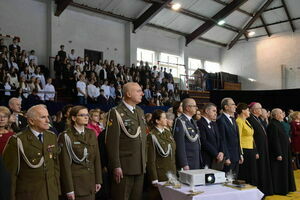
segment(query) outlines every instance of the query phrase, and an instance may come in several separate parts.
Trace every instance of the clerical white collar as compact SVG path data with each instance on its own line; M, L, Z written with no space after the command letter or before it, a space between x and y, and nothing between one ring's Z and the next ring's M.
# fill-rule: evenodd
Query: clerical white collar
M206 123L211 124L209 123L212 121L207 118L203 116L202 117L208 122Z
M124 105L133 113L134 113L134 110L136 108L128 104L123 100Z
M164 131L164 127L163 129L159 128L156 126L154 127L161 133L165 132Z
M187 117L189 121L193 118L189 116L184 113L182 113L183 115Z
M84 133L85 129L84 126L82 130L79 130L77 127L73 126L76 131L80 134Z
M38 135L43 134L41 131L41 133L36 131L31 128L30 127L31 132L38 138Z

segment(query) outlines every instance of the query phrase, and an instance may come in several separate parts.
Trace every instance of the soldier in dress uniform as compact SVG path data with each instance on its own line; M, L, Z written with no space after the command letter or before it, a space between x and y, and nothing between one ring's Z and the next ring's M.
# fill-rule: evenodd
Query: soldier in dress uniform
M147 171L149 178L151 182L150 186L149 199L153 200L157 200L161 199L160 193L157 188L157 183L163 181L167 181L168 179L167 175L171 174L176 178L176 172L175 153L176 145L171 132L167 127L167 120L166 113L161 110L155 110L152 114L151 124L152 128L150 133L147 137L147 155L148 153L147 162Z
M23 131L12 136L6 146L3 153L3 159L6 167L11 175L11 200L57 200L60 193L59 165L58 156L60 149L57 143L57 138L55 134L49 131L49 115L45 105L37 105L30 108L27 113L27 116L29 127L24 130Z
M142 101L143 92L138 83L130 82L125 84L123 88L124 100L116 107L110 110L108 118L106 136L106 146L108 158L108 167L112 175L111 188L112 200L141 200L142 195L144 175L146 168L146 123L143 110L135 105Z
M201 154L201 149L200 134L197 125L195 121L192 117L196 114L197 108L198 108L194 99L190 98L185 98L182 103L183 110L183 114L175 120L174 127L173 135L176 142L176 156L177 168L186 170L193 169L199 169L203 167L203 164Z
M68 129L59 135L59 144L61 147L60 161L62 189L63 194L66 195L68 200L95 200L95 193L99 191L101 187L102 179L101 164L97 138L95 134L92 130L85 127L88 123L89 116L87 108L83 106L76 106L71 109L69 118L70 126Z

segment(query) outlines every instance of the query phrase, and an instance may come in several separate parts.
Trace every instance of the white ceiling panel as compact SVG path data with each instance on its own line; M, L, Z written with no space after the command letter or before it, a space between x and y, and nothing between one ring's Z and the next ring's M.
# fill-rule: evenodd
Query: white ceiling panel
M181 31L181 32L190 33L192 32L204 23L204 22L190 17L183 15L179 15L178 18L166 26L169 28ZM178 23L179 22L181 23Z
M248 20L249 18L250 17L238 11L234 11L231 15L227 16L224 20L226 21L226 23L236 27L243 27Z
M224 8L224 5L217 3L211 0L198 0L192 5L188 8L189 10L200 14L208 17L212 17L213 16L223 8Z
M272 34L284 32L292 31L290 24L287 22L288 23L283 23L275 25L270 26L268 27L271 33Z
M300 1L298 0L286 0L287 7L291 16L291 18L295 18L300 17Z
M248 0L247 2L243 4L240 8L248 12L252 13L256 12L259 7L261 7L261 6L264 1L262 0Z
M167 9L164 9L161 11L154 17L150 20L150 23L160 24L166 26L173 22L174 21L180 16L183 15L176 12L175 12L171 10ZM179 20L178 23L180 23Z
M203 33L202 37L213 40L224 43L227 43L233 39L233 37L237 34L234 32L228 31L224 31L224 29L220 27L216 26L214 27L204 34Z

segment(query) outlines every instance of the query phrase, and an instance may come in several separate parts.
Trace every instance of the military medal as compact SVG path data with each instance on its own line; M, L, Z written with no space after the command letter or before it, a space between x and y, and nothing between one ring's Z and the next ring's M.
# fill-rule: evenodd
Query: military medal
M48 145L47 151L49 152L49 158L52 159L53 158L52 149L52 148L56 146L54 145Z

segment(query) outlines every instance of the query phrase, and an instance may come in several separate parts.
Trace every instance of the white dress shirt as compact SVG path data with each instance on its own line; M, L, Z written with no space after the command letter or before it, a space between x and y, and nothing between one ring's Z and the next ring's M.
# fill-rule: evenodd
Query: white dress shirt
M54 101L55 93L55 89L53 85L51 84L46 84L44 89L45 95L45 100L51 100L53 99ZM47 92L52 92L50 93Z

